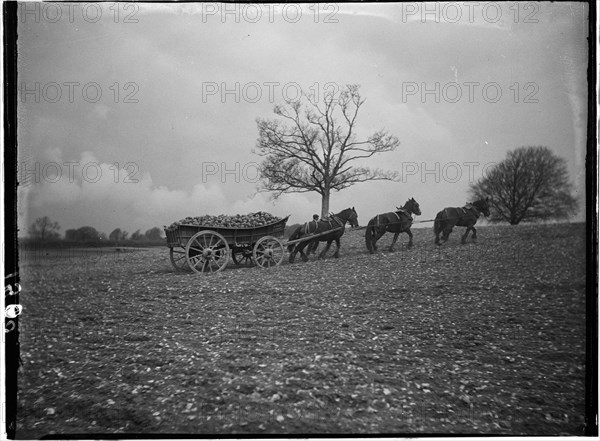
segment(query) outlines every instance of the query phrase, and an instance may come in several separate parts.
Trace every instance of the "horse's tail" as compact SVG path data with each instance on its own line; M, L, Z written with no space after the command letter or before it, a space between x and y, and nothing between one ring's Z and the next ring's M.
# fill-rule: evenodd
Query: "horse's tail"
M300 227L297 227L289 238L288 240L291 241L295 240L300 238L302 234L302 226L298 226ZM297 244L290 244L287 249L289 253L293 253L292 252L294 248Z
M433 229L435 234L437 235L442 232L443 226L442 228L443 215L444 211L440 211L436 216L434 223Z
M368 224L366 228L365 236L365 240L366 246L369 252L372 253L373 251L372 239L374 234L375 234L375 220L371 219Z

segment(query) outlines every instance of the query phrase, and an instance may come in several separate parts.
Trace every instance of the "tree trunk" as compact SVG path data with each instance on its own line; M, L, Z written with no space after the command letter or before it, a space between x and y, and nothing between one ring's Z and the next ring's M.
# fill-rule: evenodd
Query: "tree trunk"
M322 201L321 218L326 218L329 214L329 205L330 193L328 188L322 196Z

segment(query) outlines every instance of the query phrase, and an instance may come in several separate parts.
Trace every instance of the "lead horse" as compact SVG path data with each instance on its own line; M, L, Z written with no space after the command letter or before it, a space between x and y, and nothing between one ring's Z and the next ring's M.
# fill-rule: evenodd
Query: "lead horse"
M438 213L434 221L435 244L440 245L448 240L449 236L454 226L463 226L467 228L462 238L460 243L465 244L470 231L473 233L472 239L475 243L477 239L476 230L474 227L480 215L489 216L489 197L470 203L463 207L447 207ZM442 241L440 242L440 233L442 233Z
M394 251L394 246L401 232L406 232L409 237L408 249L413 246L413 236L410 229L413 221L412 214L421 215L419 204L411 197L402 208L397 208L396 212L391 212L377 215L369 221L365 234L365 242L368 250L372 255L377 249L376 242L387 232L394 233L393 241L389 247L389 251Z
M350 223L352 227L358 227L358 216L353 206L333 215L328 218L310 222L297 228L290 237L289 241L300 239L304 236L308 236L328 232L326 231L333 230L330 234L324 234L321 236L294 244L288 245L288 252L290 253L289 262L294 263L297 252L301 253L301 257L304 262L308 261L308 258L304 252L304 249L307 245L320 242L327 242L326 246L319 255L319 258L324 258L334 240L336 243L336 250L334 254L335 259L339 257L340 243L340 238L344 233L346 223Z

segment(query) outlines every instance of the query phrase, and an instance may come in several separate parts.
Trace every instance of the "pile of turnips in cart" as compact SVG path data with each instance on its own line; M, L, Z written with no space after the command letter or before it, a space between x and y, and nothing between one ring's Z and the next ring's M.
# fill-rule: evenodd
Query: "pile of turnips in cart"
M274 223L282 219L267 212L260 211L255 213L250 213L246 215L237 214L235 215L206 215L194 217L187 217L171 224L171 225L165 228L172 231L181 225L193 225L210 227L241 228L248 228L259 227Z

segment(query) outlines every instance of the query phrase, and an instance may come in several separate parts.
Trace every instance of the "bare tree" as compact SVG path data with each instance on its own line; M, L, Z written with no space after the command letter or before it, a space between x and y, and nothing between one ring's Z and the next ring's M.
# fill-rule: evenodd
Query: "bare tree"
M341 93L325 93L323 104L319 104L314 96L303 95L298 99L275 106L274 113L282 119L257 119L259 135L257 142L258 154L265 157L260 167L261 183L259 190L273 192L274 199L285 193L316 192L322 196L321 216L329 215L330 195L332 191L339 191L360 182L375 180L398 180L398 173L354 165L353 161L370 157L376 154L395 150L399 144L399 139L383 130L377 131L362 142L356 139L356 127L359 110L365 101L360 94L358 85L348 85Z
M474 198L490 196L492 207L490 221L508 221L512 226L524 221L564 218L576 213L578 208L576 199L571 195L572 186L569 181L566 163L564 159L557 156L549 149L543 146L523 147L509 152L506 159L491 169L487 175L471 185L471 193Z
M60 225L56 222L52 222L48 216L44 216L35 220L35 221L31 226L29 230L30 236L34 238L42 241L52 239L57 239L59 236Z

